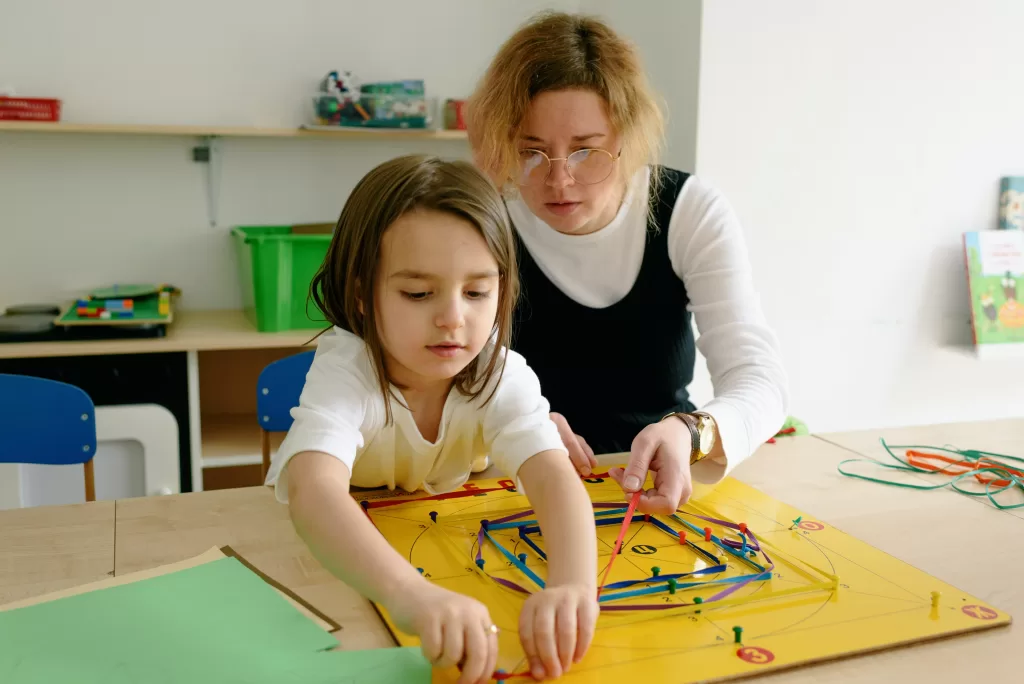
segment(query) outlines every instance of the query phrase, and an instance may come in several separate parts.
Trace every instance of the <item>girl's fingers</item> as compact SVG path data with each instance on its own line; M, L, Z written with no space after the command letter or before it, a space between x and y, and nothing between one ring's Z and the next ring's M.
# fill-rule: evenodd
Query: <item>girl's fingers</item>
M498 633L488 630L487 635L487 643L488 645L487 658L484 670L484 677L481 682L486 682L490 681L496 669L499 649Z
M460 662L462 658L464 645L464 630L460 621L452 620L443 625L442 629L443 635L443 652L441 657L436 664L439 668L444 669L451 667Z
M553 606L543 605L534 612L533 619L534 624L533 629L538 656L546 675L555 678L560 677L562 670L559 662L555 628L555 611Z
M533 608L534 602L526 601L520 614L519 629L520 641L529 663L530 670L535 679L542 679L544 675L544 669L539 658L534 629Z
M572 663L576 648L577 634L577 617L576 606L574 602L567 602L557 607L556 630L557 650L562 672L567 672Z
M576 644L576 650L572 660L577 663L583 658L590 646L595 632L597 618L599 610L597 602L588 600L580 604L577 610L577 614L578 634Z
M428 624L426 629L422 630L419 635L421 642L421 650L428 661L434 663L441 657L443 650L442 631L442 627L439 621L435 620L431 620Z
M484 678L484 672L488 656L488 642L484 626L471 622L464 628L464 635L465 657L461 666L462 674L458 680L459 684L475 684L481 681L488 681ZM488 677L492 673L487 673Z

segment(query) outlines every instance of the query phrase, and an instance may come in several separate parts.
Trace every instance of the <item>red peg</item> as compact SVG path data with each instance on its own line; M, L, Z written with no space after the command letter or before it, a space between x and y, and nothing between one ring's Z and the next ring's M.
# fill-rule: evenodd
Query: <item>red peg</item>
M678 534L679 538L679 543L681 544L685 544L686 536L686 532L681 530Z
M711 528L707 527L705 528L704 529L705 539L706 543L711 541L712 533Z
M748 530L747 525L746 523L740 523L739 525L739 529L742 534L746 535L748 534Z

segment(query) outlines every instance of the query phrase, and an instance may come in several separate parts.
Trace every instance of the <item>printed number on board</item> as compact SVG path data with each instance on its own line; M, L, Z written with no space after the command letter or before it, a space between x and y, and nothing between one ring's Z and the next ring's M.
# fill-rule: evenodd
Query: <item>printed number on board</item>
M962 607L962 612L972 618L982 620L992 620L997 617L997 613L991 609L984 606L970 604Z
M758 665L763 665L774 661L774 654L767 649L759 647L744 647L737 650L737 655L743 660L750 663Z

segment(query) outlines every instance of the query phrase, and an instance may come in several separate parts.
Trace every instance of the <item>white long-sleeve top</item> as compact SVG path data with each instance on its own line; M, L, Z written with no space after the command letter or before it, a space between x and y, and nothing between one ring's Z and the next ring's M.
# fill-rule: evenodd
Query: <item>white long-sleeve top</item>
M684 283L699 336L695 345L705 358L714 388L714 398L701 408L715 418L725 456L724 462L707 459L694 465L693 475L698 481L714 484L777 432L786 419L789 399L787 375L782 364L777 338L766 321L754 283L743 232L737 216L721 194L695 176L690 176L682 187L672 213L667 239L673 270ZM588 307L604 308L620 300L631 290L640 270L646 241L650 170L647 166L635 175L617 214L605 228L582 236L560 234L534 215L520 198L507 201L510 216L529 252L548 279L573 300Z

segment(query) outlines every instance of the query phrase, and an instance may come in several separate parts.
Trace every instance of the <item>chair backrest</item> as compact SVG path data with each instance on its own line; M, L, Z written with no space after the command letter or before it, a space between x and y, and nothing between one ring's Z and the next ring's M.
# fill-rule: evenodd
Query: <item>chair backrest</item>
M63 382L23 375L0 374L0 462L54 465L86 464L95 456L96 447L95 407L90 396L80 388Z
M277 360L269 364L261 371L257 383L257 417L261 428L268 432L283 432L289 429L293 421L290 411L299 404L300 395L305 384L306 376L311 366L315 352L311 350Z

